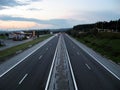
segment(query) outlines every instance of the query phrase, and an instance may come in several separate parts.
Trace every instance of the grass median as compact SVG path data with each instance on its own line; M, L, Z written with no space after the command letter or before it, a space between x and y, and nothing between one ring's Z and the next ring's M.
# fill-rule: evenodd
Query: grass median
M16 52L23 51L36 44L50 37L51 36L53 35L48 35L46 36L40 37L33 40L25 43L23 44L18 45L4 50L0 51L0 61L3 61L12 56L16 54Z

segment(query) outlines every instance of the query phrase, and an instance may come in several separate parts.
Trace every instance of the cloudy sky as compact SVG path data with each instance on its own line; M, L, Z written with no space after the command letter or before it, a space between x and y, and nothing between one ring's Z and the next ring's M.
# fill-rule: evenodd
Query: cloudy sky
M116 20L120 18L120 0L0 0L0 30L4 30L21 29L33 29L31 28L38 29L46 29L51 28L49 29L66 28L72 27L75 25L80 24L93 23L99 21L105 21Z

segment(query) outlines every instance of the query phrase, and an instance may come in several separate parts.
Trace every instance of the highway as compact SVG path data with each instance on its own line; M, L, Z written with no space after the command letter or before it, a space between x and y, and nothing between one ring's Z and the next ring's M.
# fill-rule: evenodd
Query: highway
M66 45L70 58L70 59L74 73L76 81L78 88L78 90L120 90L120 80L119 80L116 78L103 67L87 54L77 45L68 37L65 34L64 36Z
M58 41L58 37L57 36L55 37L46 44L39 49L34 53L27 58L11 70L4 75L5 76L0 77L0 90L44 90L46 83L49 72L51 65L54 55L56 47Z
M26 58L14 67L4 74L0 76L0 90L51 90L50 88L52 88L52 90L55 90L54 86L55 84L58 89L58 86L61 88L57 90L62 90L63 88L61 85L65 85L68 86L64 88L66 90L71 90L69 86L70 86L75 89L72 89L75 90L120 90L120 80L117 78L116 78L114 74L112 74L107 70L101 64L96 61L75 43L68 35L59 33L59 34L55 36L49 41L48 42ZM60 80L66 83L66 84L61 83ZM55 83L56 80L58 83L58 84ZM60 85L58 85L59 83L60 83ZM48 86L50 85L51 87ZM71 86L70 84L71 82Z

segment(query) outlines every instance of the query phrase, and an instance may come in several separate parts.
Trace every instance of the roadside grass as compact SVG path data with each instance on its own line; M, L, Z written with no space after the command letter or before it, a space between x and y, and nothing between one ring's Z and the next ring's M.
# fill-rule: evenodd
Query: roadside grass
M4 60L8 57L16 54L16 52L22 51L40 42L50 37L51 36L53 35L48 35L46 36L40 37L33 40L25 43L23 44L18 45L4 50L0 51L0 61L3 60Z
M6 39L6 36L0 36L0 39Z
M120 39L116 38L117 39L105 38L100 38L92 37L88 35L83 37L77 38L76 37L77 40L85 44L89 47L98 52L102 55L108 58L109 59L110 59L115 62L118 63L120 63Z

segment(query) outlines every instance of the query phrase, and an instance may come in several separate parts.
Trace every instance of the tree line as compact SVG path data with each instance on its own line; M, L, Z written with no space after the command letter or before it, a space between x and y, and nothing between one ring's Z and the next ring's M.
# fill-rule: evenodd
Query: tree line
M90 30L91 29L99 29L103 30L107 29L112 31L110 32L120 32L120 18L119 20L109 21L110 22L104 21L102 21L91 24L87 24L77 25L73 27L73 30L78 30L86 32Z
M120 18L119 20L113 21L108 21L110 22L105 21L101 22L97 22L92 24L87 24L77 25L75 26L71 29L66 32L67 33L72 36L75 37L79 38L84 37L90 35L93 37L99 38L103 38L116 39L120 39Z

